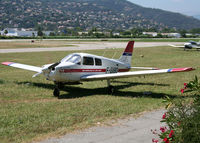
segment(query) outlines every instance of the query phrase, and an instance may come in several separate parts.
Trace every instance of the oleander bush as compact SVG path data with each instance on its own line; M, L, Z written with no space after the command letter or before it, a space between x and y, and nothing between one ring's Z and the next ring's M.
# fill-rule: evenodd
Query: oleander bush
M152 142L156 142L156 143L160 141L163 143L199 143L200 141L200 83L196 75L194 80L189 82L190 83L184 83L184 88L180 90L182 94L189 92L193 93L192 94L192 99L188 100L187 100L183 98L179 100L173 100L167 97L168 98L164 101L168 103L167 107L166 105L167 111L163 116L161 122L167 123L165 127L160 127L160 131L161 132L157 133L153 131L154 134L158 134L158 135L160 139L159 140L155 139L152 139Z

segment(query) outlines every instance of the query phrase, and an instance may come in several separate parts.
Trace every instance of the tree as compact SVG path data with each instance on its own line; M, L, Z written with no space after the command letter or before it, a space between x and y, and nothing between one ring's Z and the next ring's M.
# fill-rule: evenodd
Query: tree
M50 32L49 36L55 36L55 33L54 32Z
M38 36L43 36L44 35L42 31L42 29L39 25L37 33Z
M33 31L32 33L32 37L35 37L35 33Z
M8 34L8 30L5 30L4 33L6 36Z
M131 31L125 31L124 30L123 35L127 35L125 36L130 35L132 34Z
M181 37L186 38L186 35L187 31L185 30L180 30Z
M142 35L142 32L143 30L139 28L135 28L131 29L131 31L132 35L138 37L136 36Z
M189 31L193 34L200 34L200 28L194 28L196 29L192 29Z

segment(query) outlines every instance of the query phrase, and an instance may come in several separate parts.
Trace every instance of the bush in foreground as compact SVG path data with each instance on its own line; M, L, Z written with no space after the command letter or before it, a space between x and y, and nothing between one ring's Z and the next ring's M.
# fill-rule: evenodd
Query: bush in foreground
M200 141L200 84L198 80L197 75L194 80L189 82L188 84L184 82L184 88L180 90L182 92L180 93L191 92L192 94L192 100L187 100L183 99L174 101L167 97L167 100L164 101L169 103L166 107L168 111L163 115L162 119L161 123L162 122L166 123L166 127L160 127L160 133L155 133L157 132L153 131L154 134L158 134L162 143L199 143ZM159 141L160 140L152 139L152 142L158 143Z

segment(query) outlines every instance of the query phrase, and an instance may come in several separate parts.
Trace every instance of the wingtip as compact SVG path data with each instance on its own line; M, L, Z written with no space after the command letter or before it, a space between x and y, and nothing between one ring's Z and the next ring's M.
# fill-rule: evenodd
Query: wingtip
M3 62L0 64L5 65L7 65L8 66L14 63L12 62Z
M168 72L183 72L195 70L195 68L190 67L187 67L183 68L177 68L169 69Z

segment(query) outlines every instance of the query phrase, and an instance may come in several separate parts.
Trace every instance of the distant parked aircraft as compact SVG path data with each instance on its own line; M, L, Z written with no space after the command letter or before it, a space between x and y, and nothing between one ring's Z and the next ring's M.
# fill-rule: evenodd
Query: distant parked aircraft
M103 80L107 80L109 94L113 92L113 88L110 83L111 79L131 77L132 76L137 76L155 74L168 73L179 72L190 71L194 69L190 67L184 68L161 69L157 69L145 67L131 67L132 55L134 45L134 41L130 41L127 46L125 50L119 59L111 59L104 57L90 54L86 53L74 53L67 56L60 61L52 64L48 64L41 67L32 66L18 63L8 62L4 62L1 64L5 65L32 71L36 72L38 73L32 76L35 77L42 73L45 76L47 80L50 80L54 82L56 86L53 92L54 96L59 96L60 92L59 89L62 85L67 84L79 84L84 81ZM142 71L134 71L128 72L131 68L140 69L147 69Z
M200 42L190 41L186 43L182 46L178 46L170 44L167 45L174 47L183 48L184 48L184 50L188 49L192 49L193 48L199 50L200 50Z

